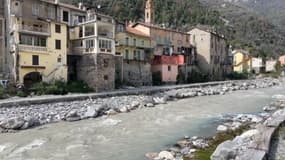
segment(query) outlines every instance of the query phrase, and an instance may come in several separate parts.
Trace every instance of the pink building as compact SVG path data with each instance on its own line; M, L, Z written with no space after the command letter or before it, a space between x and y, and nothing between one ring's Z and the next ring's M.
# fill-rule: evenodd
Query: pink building
M279 60L280 63L283 67L285 64L285 55L281 56L280 55Z
M174 55L170 56L164 55L155 56L152 62L152 72L155 73L160 74L161 80L162 82L169 83L174 83L177 81L178 71L178 66L184 64L184 56L182 55Z

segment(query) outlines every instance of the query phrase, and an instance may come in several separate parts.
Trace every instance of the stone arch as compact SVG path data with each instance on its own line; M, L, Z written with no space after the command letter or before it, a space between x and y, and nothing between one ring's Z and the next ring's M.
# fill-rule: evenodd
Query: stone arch
M31 73L27 73L24 77L24 86L28 88L32 86L33 84L38 83L42 81L42 75L38 72L29 72Z

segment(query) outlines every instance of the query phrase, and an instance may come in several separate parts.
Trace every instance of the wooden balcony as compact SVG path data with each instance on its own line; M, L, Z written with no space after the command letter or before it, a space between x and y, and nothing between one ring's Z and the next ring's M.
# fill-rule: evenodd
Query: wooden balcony
M40 52L44 53L48 52L48 51L47 47L32 46L28 45L19 45L19 50L22 51L27 51L36 52Z

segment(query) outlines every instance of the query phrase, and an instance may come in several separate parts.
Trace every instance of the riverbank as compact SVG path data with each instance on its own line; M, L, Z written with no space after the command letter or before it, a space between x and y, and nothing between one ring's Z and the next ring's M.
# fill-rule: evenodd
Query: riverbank
M221 119L222 124L217 127L217 133L215 136L206 138L204 137L186 137L180 140L174 145L166 150L156 153L147 153L146 157L153 160L160 160L164 159L173 160L188 160L193 159L197 160L212 159L210 160L243 159L245 160L250 159L262 160L266 157L273 160L282 158L285 153L285 136L284 131L285 109L285 96L281 95L273 96L276 100L263 108L264 112L255 114L224 115Z
M107 98L98 98L79 101L73 101L25 106L1 107L0 110L0 127L1 132L14 132L14 131L26 129L42 125L62 121L76 121L90 118L94 118L105 115L110 115L129 112L135 109L147 107L154 107L155 105L167 103L167 101L171 101L184 98L189 98L199 96L222 95L232 91L249 89L270 87L279 84L281 81L274 79L260 79L256 80L252 80L239 82L230 82L213 86L185 88L186 89L174 89L155 93L151 95L116 96Z

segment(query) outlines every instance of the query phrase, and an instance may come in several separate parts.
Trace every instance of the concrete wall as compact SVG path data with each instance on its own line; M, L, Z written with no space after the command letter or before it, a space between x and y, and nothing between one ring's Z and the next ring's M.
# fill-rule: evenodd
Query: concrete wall
M152 85L152 78L151 67L150 63L141 61L125 60L124 59L123 68L123 79L124 83L135 86L141 86Z

